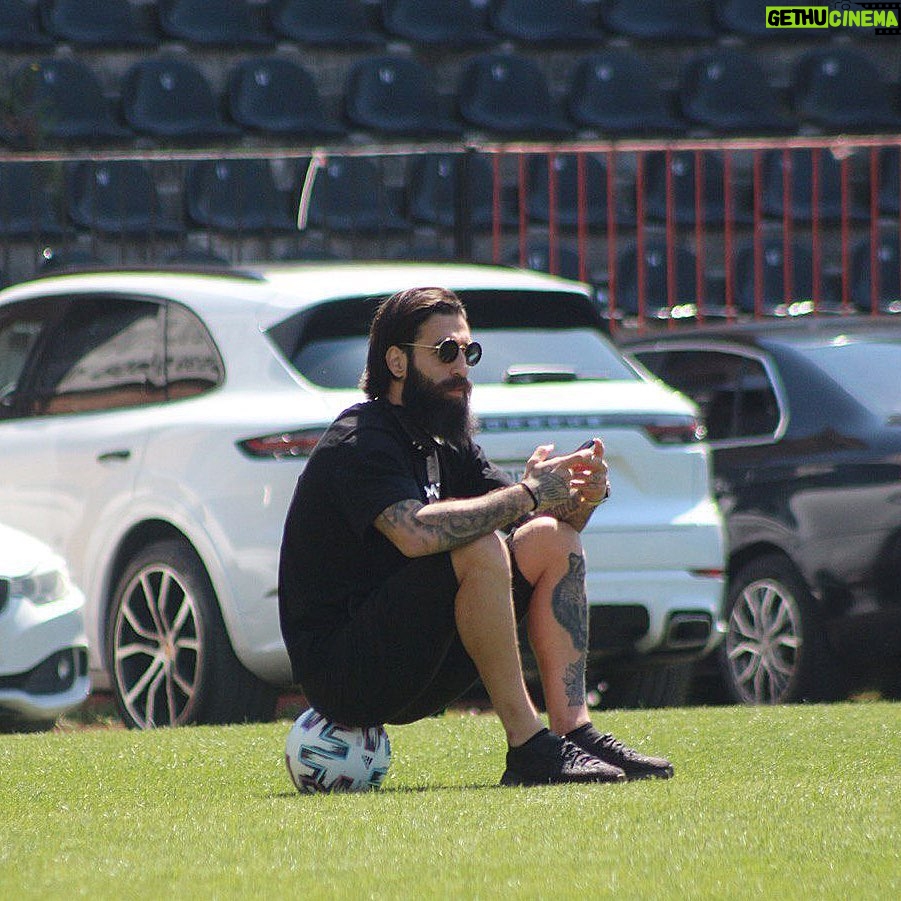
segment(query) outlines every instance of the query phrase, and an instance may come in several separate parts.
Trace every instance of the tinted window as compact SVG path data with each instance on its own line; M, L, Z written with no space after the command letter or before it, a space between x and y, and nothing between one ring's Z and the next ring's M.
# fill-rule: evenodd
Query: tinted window
M15 406L16 394L25 375L26 363L36 344L39 336L46 323L46 315L49 311L45 306L42 312L35 304L17 305L0 316L0 418L7 418L15 414Z
M669 350L665 351L638 351L633 355L648 369L672 387L689 396L698 406L706 425L708 440L722 440L774 436L780 421L780 411L776 395L766 370L760 360L740 354L718 351Z
M169 399L175 399L194 396L218 386L223 378L222 362L214 342L204 326L194 314L178 304L172 304L168 307L166 322L166 376Z
M162 401L164 396L160 369L159 306L153 303L108 297L78 298L71 302L63 318L50 333L31 377L29 411L35 415L56 415L136 406Z
M580 295L551 292L503 291L461 291L474 338L484 346L483 360L469 374L475 384L565 378L636 380L637 375L603 334L588 299ZM277 326L269 334L293 365L305 378L327 388L351 388L357 385L365 363L369 324L375 308L375 300L357 298L321 305Z

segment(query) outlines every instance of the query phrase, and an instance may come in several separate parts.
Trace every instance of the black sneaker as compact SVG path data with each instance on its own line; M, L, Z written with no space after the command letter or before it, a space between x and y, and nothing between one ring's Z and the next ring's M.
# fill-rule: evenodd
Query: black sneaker
M629 780L648 778L671 778L675 772L670 761L664 758L644 755L616 740L612 734L601 734L590 722L566 734L566 738L585 751L610 765L622 769Z
M558 736L544 728L523 745L508 749L506 760L506 769L501 779L501 784L509 786L527 786L540 784L621 782L627 779L622 769L608 764L585 752L569 741Z

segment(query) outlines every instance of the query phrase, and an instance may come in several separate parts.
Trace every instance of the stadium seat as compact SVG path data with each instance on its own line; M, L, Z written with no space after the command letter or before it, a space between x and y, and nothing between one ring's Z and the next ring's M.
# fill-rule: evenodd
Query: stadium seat
M714 0L713 13L717 30L722 33L737 35L747 38L770 38L775 40L784 39L784 35L780 30L767 27L765 15L765 4L761 4L760 0ZM818 33L820 29L792 29L792 36L805 36Z
M304 227L322 228L327 231L376 234L391 231L407 231L410 225L398 211L385 185L379 164L365 157L329 158L325 164L315 169L306 210L301 210L299 222Z
M70 42L81 45L93 45L110 47L149 46L157 44L157 37L144 22L139 21L133 5L127 0L47 0L41 4L41 17L44 29L57 40Z
M481 0L385 0L382 4L383 28L390 35L412 41L417 44L455 46L482 45L497 42L497 36L487 27L487 4Z
M764 315L784 314L792 304L811 302L814 294L814 273L812 252L809 243L798 240L790 242L791 264L791 293L786 297L785 270L785 245L781 235L765 237L760 243L761 293L759 312ZM756 302L756 249L754 240L744 241L737 249L734 256L735 292L735 304L740 311L753 314L759 311ZM821 276L820 301L823 306L834 306L837 302L833 281Z
M647 154L645 165L645 210L648 217L659 222L667 222L667 197L671 198L673 222L678 225L689 225L697 222L696 174L697 162L694 151L673 151L668 155L662 151ZM725 221L724 167L722 154L716 151L707 151L701 155L703 175L701 221L709 225L722 225ZM738 199L733 189L733 216L738 221L747 220L747 203Z
M186 174L184 192L186 212L189 218L195 224L223 231L239 233L249 232L296 231L296 221L291 208L296 201L295 197L278 190L268 161L256 159L199 160L190 166Z
M178 266L208 268L230 267L231 263L228 258L207 247L202 247L195 244L188 244L183 247L169 254L164 258L167 264Z
M47 48L53 46L53 38L41 30L36 8L25 0L0 0L0 47L14 50L40 48Z
M237 64L230 73L228 88L229 113L232 119L247 131L276 135L337 137L344 134L345 129L326 115L314 78L304 67L287 58L271 57L253 57Z
M99 80L87 64L76 58L48 58L23 63L14 73L11 84L10 126L1 130L9 143L38 146L48 140L92 142L106 142L134 137L129 131L114 120L112 106L105 96Z
M141 59L128 69L122 81L121 102L125 119L136 131L162 139L202 140L238 136L241 129L223 122L210 84L202 72L189 60L168 56Z
M50 172L45 164L27 162L0 162L0 234L6 237L51 236L59 234L62 230L59 213L50 188Z
M553 260L549 242L531 242L526 248L525 259L521 262L519 249L514 249L506 258L506 264L513 266L548 273L575 280L580 280L579 254L569 246L557 244ZM590 278L590 274L586 273L586 278Z
M571 76L567 101L569 115L576 124L584 128L597 129L610 134L672 133L684 130L685 124L676 113L673 95L660 87L660 78L643 55L624 48L609 48L580 59Z
M380 55L361 59L354 64L348 74L343 95L347 119L355 126L391 135L434 136L459 134L461 126L451 118L448 110L449 102L439 95L433 86L430 73L423 65L411 58L396 56Z
M901 198L901 153L897 147L884 148L879 151L878 174L879 180L878 203L880 212L884 214L898 214Z
M66 176L66 198L69 217L77 226L107 234L144 235L170 235L180 232L180 223L162 212L156 185L146 165L136 160L81 162L71 167Z
M680 41L688 39L708 39L715 36L709 3L704 0L641 0L640 4L631 0L611 0L600 5L601 23L606 29L635 38Z
M383 44L386 37L374 25L369 14L371 6L359 0L274 0L270 13L272 26L277 35L306 44L332 46L340 48L373 46Z
M493 222L493 169L488 157L473 154L425 154L412 159L407 180L408 214L411 221L446 228L452 228L457 222L458 208L461 203L460 190L461 181L465 178L468 188L467 202L469 227L479 229L489 228ZM515 225L517 221L516 212L504 194L501 203L501 224Z
M457 97L460 114L469 125L506 135L561 136L572 132L573 128L555 107L546 77L538 64L527 58L512 54L487 53L477 56L466 65L459 79Z
M783 111L774 91L768 84L766 74L755 58L740 49L726 47L702 52L688 59L681 72L679 93L683 116L692 123L721 132L783 133L794 129L795 123L789 115Z
M594 7L576 0L499 0L491 7L490 22L495 32L508 39L536 44L585 42L602 40L603 34L596 26L593 14Z
M580 204L579 188L580 178L578 157L574 154L536 154L528 157L527 204L530 220L547 223L553 219L558 226L575 227L579 224ZM585 223L594 226L606 226L608 211L607 182L607 167L603 159L591 154L583 154L583 195ZM551 167L553 171L555 189L552 217L551 178ZM617 216L618 223L623 221Z
M839 220L842 215L841 164L829 150L813 150L809 148L794 148L787 151L776 149L765 151L762 164L762 210L766 216L782 218L784 214L785 182L786 165L790 181L789 212L791 218L809 222L813 217L813 162L816 154L818 161L818 174L819 190L817 208L817 215L820 219ZM849 183L847 215L855 219L866 219L869 215L868 207L861 201L857 193Z
M264 28L257 14L261 7L246 0L158 0L159 23L164 35L171 39L201 45L267 46L274 43L274 36Z
M874 310L873 296L874 290L876 300L875 309L881 312L901 313L901 248L897 231L879 234L876 247L876 280L873 275L869 236L860 239L852 248L850 286L850 294L852 302L859 310L869 312Z
M615 306L618 312L633 316L641 313L639 306L639 273L644 270L645 302L644 315L648 317L661 317L667 315L669 304L668 254L666 240L649 236L644 243L643 253L639 254L638 242L631 242L618 252L616 261ZM695 255L688 249L680 245L673 245L674 273L674 305L689 306L697 304L697 264Z
M891 86L883 80L875 63L862 52L854 48L830 46L809 51L801 56L793 69L792 86L796 111L800 120L831 130L839 129L849 131L897 130L901 125L896 86Z

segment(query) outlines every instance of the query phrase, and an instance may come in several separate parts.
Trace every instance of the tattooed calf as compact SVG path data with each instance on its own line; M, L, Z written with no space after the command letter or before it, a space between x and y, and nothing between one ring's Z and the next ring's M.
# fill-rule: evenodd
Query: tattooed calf
M554 589L552 597L552 609L557 622L569 633L575 649L581 653L587 652L588 643L588 616L585 589L585 560L581 554L571 553L569 557L569 566L568 571Z

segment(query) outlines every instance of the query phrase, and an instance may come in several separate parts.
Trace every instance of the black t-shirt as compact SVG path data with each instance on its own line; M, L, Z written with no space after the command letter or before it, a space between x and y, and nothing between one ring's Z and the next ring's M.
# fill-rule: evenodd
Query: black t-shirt
M488 461L480 447L474 443L461 450L445 444L436 444L407 420L402 409L380 399L351 406L338 417L315 448L299 480L286 519L279 567L279 603L281 627L297 682L327 665L321 640L350 619L356 606L409 561L373 524L380 512L405 498L427 502L429 450L436 448L440 464L440 498L475 497L511 483L509 476Z

